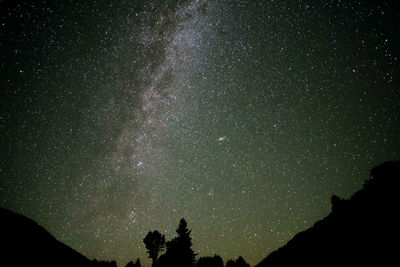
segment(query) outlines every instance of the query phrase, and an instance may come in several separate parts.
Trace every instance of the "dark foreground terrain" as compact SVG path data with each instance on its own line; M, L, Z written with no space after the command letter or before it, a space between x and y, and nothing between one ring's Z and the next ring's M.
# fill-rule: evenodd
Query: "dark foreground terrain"
M28 218L5 209L0 208L0 227L1 243L0 247L1 255L0 266L59 266L63 267L72 266L91 266L91 261L82 255L66 245L58 241L48 232L34 221Z
M315 223L313 227L299 233L283 247L271 253L255 267L288 266L382 266L399 266L399 260L396 254L399 250L399 200L400 161L395 162L386 162L371 170L371 178L366 181L362 189L347 200L332 196L332 211L327 217ZM53 236L31 219L0 207L0 244L1 257L0 266L66 266L104 266L99 262L90 260L66 245L56 240ZM116 262L110 262L114 267Z
M362 189L354 194L349 200L340 199L336 196L332 196L332 211L327 217L315 223L313 227L299 233L283 247L272 253L255 267L292 266L399 266L399 259L397 255L399 250L399 199L400 161L396 162L386 162L371 170L371 178L366 181Z

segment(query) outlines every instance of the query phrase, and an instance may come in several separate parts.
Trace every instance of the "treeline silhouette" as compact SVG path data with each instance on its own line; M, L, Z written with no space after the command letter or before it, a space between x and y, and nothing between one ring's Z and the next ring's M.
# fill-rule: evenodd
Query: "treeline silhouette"
M35 266L48 267L52 266L65 267L79 266L86 267L117 267L116 261L98 260L90 260L85 257L71 248L55 239L52 235L34 221L24 216L0 207L0 266ZM178 236L166 242L165 237L157 231L149 232L146 236L143 241L148 251L149 256L153 261L153 267L167 267L171 266L178 267L203 267L207 266L224 267L223 261L220 256L208 257L201 257L196 263L195 258L196 255L192 249L191 232L188 228L186 221L182 218L176 231ZM241 256L235 261L228 261L226 267L248 267ZM126 264L126 267L142 267L139 257L135 262L132 261ZM165 248L165 253L159 257L159 255Z
M143 240L150 258L152 259L152 267L224 267L223 261L221 257L216 254L212 257L207 256L201 257L196 261L195 258L197 254L193 251L192 247L191 230L188 229L186 220L182 217L176 230L177 236L171 240L166 242L165 240L165 236L158 232L157 230L149 232ZM250 267L241 256L236 260L228 260L225 267ZM160 252L164 251L165 248L165 254L158 256Z
M303 266L326 266L373 265L380 266L393 265L397 266L399 261L396 255L399 247L398 242L399 232L398 203L400 172L400 161L386 162L371 170L371 178L365 182L362 189L354 194L350 199L345 200L333 195L331 199L332 211L328 216L317 222L310 228L297 234L286 245L271 253L255 267L286 266L292 265ZM33 220L0 207L0 239L1 266L89 266L93 267L101 266L117 267L116 261L90 260L54 238ZM177 236L166 242L165 236L156 230L148 232L143 241L147 250L148 257L152 259L152 267L251 267L240 255L236 260L228 260L225 265L221 257L217 255L200 257L196 262L196 254L192 248L191 232L188 228L186 220L182 217L176 230ZM142 267L139 257L135 262L129 262L125 267Z
M148 253L148 257L152 259L152 267L224 267L223 259L218 255L210 256L206 256L200 257L196 262L195 258L197 254L192 250L192 240L190 236L191 232L188 228L186 220L182 217L176 230L177 236L170 241L166 241L165 236L158 231L149 231L143 240ZM225 267L250 267L250 265L240 256L235 260L228 260ZM117 267L116 261L97 261L96 259L91 262L92 266ZM124 267L141 267L140 259L138 258L134 264L132 260ZM159 255L159 254L165 250L165 254Z

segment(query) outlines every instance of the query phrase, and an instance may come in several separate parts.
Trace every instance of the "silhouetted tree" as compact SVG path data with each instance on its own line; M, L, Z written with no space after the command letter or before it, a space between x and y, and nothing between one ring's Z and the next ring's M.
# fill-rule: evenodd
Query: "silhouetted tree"
M342 199L335 195L332 195L331 198L332 212L336 212L341 209L345 206L346 200Z
M230 261L229 259L226 263L226 266L224 267L235 267L235 261L230 259Z
M160 266L164 267L168 266L181 267L192 267L194 264L196 255L192 249L192 243L190 235L191 231L187 227L187 222L182 218L178 227L176 230L178 236L171 240L166 243L166 253L160 257Z
M112 260L113 261L108 261L100 260L102 261L97 261L97 259L94 259L92 262L92 266L101 267L117 267L117 265L116 261Z
M236 261L236 267L250 267L250 265L242 258L244 257L239 256L237 260Z
M155 267L157 266L157 261L158 255L163 249L165 245L165 236L161 234L156 230L153 232L149 232L146 236L143 241L145 245L147 250L148 250L149 258L151 258L153 262L152 261L152 266Z
M208 256L199 258L196 264L196 267L224 267L223 261L221 257L217 255L212 256L214 257L210 257Z
M226 264L226 267L250 267L250 265L244 260L242 256L239 256L235 261L233 260L228 260Z
M128 262L125 267L141 267L140 259L138 258L134 264L133 261Z

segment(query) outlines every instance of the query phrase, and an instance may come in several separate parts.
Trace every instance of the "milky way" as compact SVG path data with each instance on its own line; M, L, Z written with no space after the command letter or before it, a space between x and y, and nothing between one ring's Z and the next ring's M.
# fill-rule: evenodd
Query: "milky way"
M44 1L36 3L1 2L0 45L1 49L0 168L0 205L35 219L58 239L90 258L117 260L120 266L139 257L145 266L151 264L142 241L148 231L157 230L165 234L167 240L173 238L180 218L187 219L197 257L218 254L225 260L242 256L253 266L272 251L285 244L294 234L309 227L329 213L331 194L346 198L361 188L370 168L384 161L400 158L400 92L399 88L400 26L399 8L386 1L250 1L198 1L74 1Z

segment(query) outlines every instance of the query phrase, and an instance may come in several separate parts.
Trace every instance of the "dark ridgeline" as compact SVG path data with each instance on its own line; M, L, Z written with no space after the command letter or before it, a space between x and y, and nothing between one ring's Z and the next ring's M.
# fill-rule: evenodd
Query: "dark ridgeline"
M331 196L332 210L327 217L319 221L312 227L298 234L284 246L269 255L255 267L288 266L360 266L364 265L387 266L397 266L399 261L396 256L399 247L398 242L399 233L398 204L398 199L400 175L400 161L395 162L386 162L371 170L371 179L367 180L362 189L356 193L348 200L341 199L336 196ZM64 267L71 266L100 266L117 267L116 261L91 261L68 246L56 240L53 236L31 219L2 208L0 208L0 252L1 257L0 266L39 266L43 267L52 266ZM153 260L153 267L224 267L221 257L202 257L195 261L195 253L192 248L191 232L188 228L185 220L181 219L177 230L177 237L165 243L166 238L157 231L151 232L144 239L149 255ZM249 267L242 257L235 260L228 260L225 267ZM140 262L138 258L135 263L129 262L125 267L141 267ZM165 254L158 257L159 252L163 250L165 244L166 248Z
M48 266L68 267L73 266L93 266L91 261L71 248L55 239L53 236L31 219L2 208L0 208L0 251L1 255L0 266L39 266L43 267Z
M269 255L255 267L294 266L399 266L399 260L397 254L399 250L399 233L400 221L398 216L399 204L400 161L386 162L371 170L371 178L366 181L362 189L354 194L349 200L342 200L336 196L332 196L332 211L327 217L319 221L312 227L298 234L284 246Z
M95 259L91 261L71 248L55 239L52 235L34 221L22 215L17 214L4 208L0 208L0 254L1 252L0 266L14 266L69 267L73 266L78 267L117 267L116 261L99 261ZM195 257L196 255L192 249L191 232L187 227L186 221L182 218L176 231L178 235L170 241L166 242L166 252L158 258L158 253L163 250L165 243L165 237L157 231L151 232L144 239L150 258L155 259L154 264L159 267L224 267L221 257L216 255L213 257L202 257L195 263ZM233 263L230 267L250 267L240 256L236 261L227 261ZM126 267L142 267L138 258L134 264L133 261L126 264Z
M95 258L92 262L87 258L71 248L57 240L48 232L34 221L24 216L0 207L0 266L25 266L56 267L102 267L117 267L116 261L97 261ZM135 267L140 267L140 262L137 260Z

